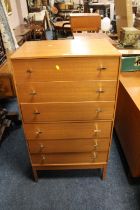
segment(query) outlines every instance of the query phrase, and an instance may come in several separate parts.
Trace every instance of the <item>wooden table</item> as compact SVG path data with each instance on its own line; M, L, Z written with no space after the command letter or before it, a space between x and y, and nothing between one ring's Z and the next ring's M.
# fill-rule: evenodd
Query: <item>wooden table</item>
M71 34L71 26L69 21L59 21L55 22L52 22L52 24L54 28L54 39L58 39L58 34L61 33L66 34L64 33L70 32Z
M117 107L116 109L115 130L127 161L132 176L135 177L140 176L140 123L140 71L136 72L125 72L121 73L120 78Z
M69 21L56 21L58 22L53 22L53 25L56 30L62 30L63 26L65 29L71 29L71 26ZM66 25L65 26L65 24L66 24Z

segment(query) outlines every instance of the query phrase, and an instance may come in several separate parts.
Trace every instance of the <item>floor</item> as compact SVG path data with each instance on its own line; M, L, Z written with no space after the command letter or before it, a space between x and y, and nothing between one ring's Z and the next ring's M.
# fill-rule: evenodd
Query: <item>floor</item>
M140 183L130 184L128 180L123 166L114 140L111 148L111 152L108 166L107 177L103 182L100 178L100 170L55 171L48 171L40 173L38 183L35 183L32 179L31 167L29 161L27 153L27 149L24 138L22 127L13 128L0 147L0 210L47 210L140 210ZM7 108L17 110L16 100Z

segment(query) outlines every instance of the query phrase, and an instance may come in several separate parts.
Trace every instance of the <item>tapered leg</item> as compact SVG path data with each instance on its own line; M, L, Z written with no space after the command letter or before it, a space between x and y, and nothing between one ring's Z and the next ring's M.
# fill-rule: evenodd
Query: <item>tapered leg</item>
M37 170L34 170L33 168L33 175L35 182L38 182L38 179Z
M104 180L106 178L107 170L107 166L103 166L105 167L102 169L102 179Z

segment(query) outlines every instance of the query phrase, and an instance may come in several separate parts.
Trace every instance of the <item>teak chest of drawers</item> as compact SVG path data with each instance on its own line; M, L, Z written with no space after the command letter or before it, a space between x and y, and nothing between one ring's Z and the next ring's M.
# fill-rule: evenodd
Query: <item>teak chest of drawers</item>
M103 177L105 177L111 142L114 117L117 93L120 56L119 52L105 39L98 39L93 42L93 40L82 40L82 42L78 40L45 41L35 42L27 42L11 56L13 66L14 76L19 105L21 111L25 136L27 141L28 149L35 180L37 180L37 171L50 169L52 170L61 169L90 169L99 168L103 169Z

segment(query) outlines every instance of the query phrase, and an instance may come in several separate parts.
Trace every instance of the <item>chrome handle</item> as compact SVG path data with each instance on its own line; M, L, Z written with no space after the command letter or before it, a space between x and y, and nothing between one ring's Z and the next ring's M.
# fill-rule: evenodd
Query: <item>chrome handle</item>
M32 113L35 115L39 115L41 113L37 110L36 110Z
M102 131L98 129L96 129L95 128L94 133L100 133Z
M36 135L42 134L42 131L39 129L37 129L36 133L35 131Z
M97 148L98 144L97 140L95 140L94 143L94 148Z
M102 130L98 129L98 125L96 123L95 127L94 132L96 135L100 133L101 131Z
M40 148L44 148L44 146L41 142L40 147Z
M97 115L98 114L102 112L102 109L101 108L97 108L96 111Z
M35 90L31 90L33 91L29 94L32 96L38 95L37 94Z
M41 152L44 148L44 146L41 142L40 147Z
M31 69L27 69L26 72L27 73L31 74L32 72L32 70Z
M107 68L106 67L101 65L100 67L97 67L97 70L102 71L102 70L106 70Z
M58 65L55 66L56 70L60 71L58 70L60 70L60 66Z
M104 93L105 92L102 88L98 88L96 91L96 93L101 94L99 93Z
M42 161L44 162L46 160L46 156L44 155L42 155Z
M93 161L95 161L97 158L97 154L98 153L94 152L93 151L92 156Z

